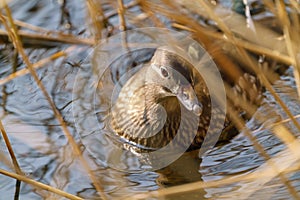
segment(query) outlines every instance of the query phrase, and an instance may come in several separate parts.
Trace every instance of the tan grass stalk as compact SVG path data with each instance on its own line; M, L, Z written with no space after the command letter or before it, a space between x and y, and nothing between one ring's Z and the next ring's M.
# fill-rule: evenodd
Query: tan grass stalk
M14 19L14 23L19 26L30 30L42 33L49 34L60 34L55 31L49 30L48 30L44 28L30 24L19 20ZM7 20L7 18L4 14L3 17L5 17Z
M275 49L281 53L287 54L285 46L285 41L279 39L281 35L259 24L254 21L255 31L247 27L246 19L242 16L230 10L219 5L215 7L209 6L211 5L206 4L208 7L203 6L202 4L208 1L187 0L183 0L178 2L193 12L208 19L212 19L206 9L209 8L214 13L215 17L219 18L223 25L217 23L216 26L224 31L223 28L227 29L231 32L246 40L263 47L270 49Z
M13 21L9 7L6 4L5 9L10 24L10 28L6 21L4 17L0 16L0 18L5 26L14 45L18 52L22 57L26 65L35 81L53 110L54 114L56 118L59 122L61 126L63 131L68 139L73 148L74 155L79 158L80 161L83 166L87 172L100 196L104 199L106 199L103 189L98 182L94 174L90 168L88 164L82 155L82 154L79 147L77 146L76 142L72 136L62 116L56 107L50 96L46 90L46 89L42 83L39 79L37 74L25 52L20 38L18 34L17 30Z
M155 25L155 27L165 28L165 24L162 23L160 19L156 17L153 11L144 6L145 4L143 3L141 3L139 4L141 9L152 21Z
M156 4L150 1L141 0L140 3L143 4L145 10L146 9L151 10L156 13L163 15L181 24L184 24L196 31L193 35L194 39L202 43L205 48L214 59L228 77L232 80L236 80L241 77L242 73L239 67L227 56L223 54L220 46L214 44L213 40L205 34L206 28L201 26L200 24L193 19L187 16L184 16L174 13L174 9L180 11L180 7L175 5L174 3L166 0L164 2L166 6ZM170 7L165 8L169 5Z
M94 39L84 38L80 38L76 37L73 35L57 35L57 36L38 34L20 30L18 33L24 45L25 45L49 46L58 45L54 43L71 44L76 44L89 45L91 46L95 44ZM9 43L8 35L10 35L6 32L8 31L0 30L0 38L4 41L8 43ZM2 17L3 21L4 20L6 19Z
M7 157L5 153L4 155L3 148L0 148L0 162L4 164L6 166L11 169L15 168L14 167L11 162Z
M133 1L129 2L130 3L124 5L124 9L128 9L134 7L138 5L138 1ZM118 15L118 9L117 11L116 10L106 13L106 15L105 15L107 19L108 19L116 15Z
M275 122L271 124L268 124L267 126L263 126L267 129L271 129L278 125L281 125L288 122L291 122L291 119L289 118L285 118L287 119L282 119L279 121ZM295 115L294 118L296 119L300 119L300 113L299 115ZM256 133L261 130L253 130L252 133Z
M95 35L95 39L94 44L96 44L96 42L102 38L102 31L104 27L104 22L105 18L100 2L98 2L94 0L87 0L86 3L90 19L92 20L92 28L94 29L93 34Z
M236 38L235 44L239 47L245 48L245 49L257 54L261 55L265 55L273 59L283 63L287 65L293 65L294 63L294 59L290 58L290 56L285 55L276 50L270 49L266 47L260 46L251 42L241 39ZM220 33L216 33L215 31L210 31L208 30L204 32L203 33L210 37L227 42L233 44L233 41L225 37L224 36L224 35ZM180 29L185 30L192 32L196 32L196 31L184 25L176 23L173 23L173 27Z
M295 9L298 13L300 13L300 9L299 0L298 1L297 3L297 0L291 0L289 1L291 4Z
M289 116L299 131L300 131L300 124L294 118L292 114L288 108L275 91L270 83L260 68L257 67L254 60L250 58L246 51L242 48L238 48L240 54L248 65L257 75L260 79L263 85L268 89L275 99L283 109L288 116ZM236 40L234 36L230 30L223 22L219 17L215 15L215 14L205 1L199 1L200 4L204 7L211 18L217 22L219 26L227 37L235 43Z
M173 195L191 192L202 189L226 186L228 184L243 182L253 182L261 180L270 180L278 176L278 171L270 170L269 164L264 164L255 171L251 173L239 175L234 175L218 180L204 182L200 181L195 182L167 188L163 188L158 190L139 194L131 196L124 199L146 199L165 197L169 195ZM279 172L283 174L287 174L292 173L299 171L300 166L296 164L299 160L293 160L293 163L289 163L285 166L279 165L278 164L285 156L281 153L272 159L274 163L276 162L279 168ZM261 189L261 185L257 182L257 190ZM284 150L283 154L284 153L289 154L289 150ZM247 191L244 192L248 195L250 193ZM230 191L226 196L230 195ZM235 196L232 194L231 198ZM256 191L251 191L254 192Z
M45 189L43 190L49 191L72 200L82 200L82 198L76 196L65 192L61 190L54 188L50 186L34 180L26 177L26 176L21 175L14 173L6 171L7 170L0 169L0 174L2 174L6 176L8 176L15 179L25 182L38 188Z
M245 125L242 119L239 117L237 112L229 105L229 111L232 115L232 119L238 128L243 129L246 135L250 140L253 144L255 148L266 160L266 166L259 170L252 173L238 176L233 176L219 180L210 181L206 182L200 181L196 182L168 188L161 189L157 191L150 192L136 195L127 199L144 199L152 197L163 197L169 195L194 191L204 188L210 188L235 183L242 181L254 181L260 179L271 179L278 176L281 180L288 188L290 193L295 199L299 199L299 196L297 192L290 183L285 176L286 173L297 171L300 167L299 165L292 167L286 167L282 168L276 164L278 157L270 158L263 148L257 141L247 128L245 130ZM296 161L295 159L293 163L297 163L297 160L300 160L299 154ZM279 155L279 158L282 158L282 155ZM299 150L299 146L297 146L297 150ZM271 169L267 167L271 165ZM261 189L259 186L257 189ZM290 142L290 138L288 141Z
M245 135L248 137L253 144L254 147L266 161L274 172L276 172L278 175L283 184L286 186L290 193L295 199L299 199L300 197L296 190L291 184L284 174L280 172L280 171L273 160L271 158L265 151L262 145L260 145L256 139L251 133L245 125L241 118L239 118L239 114L236 112L234 108L233 109L230 105L226 107L228 108L228 110L231 115L231 118L233 122L239 130L244 130Z
M300 149L300 144L290 131L284 126L281 124L282 125L277 125L273 127L273 131L276 135L279 138L285 143L290 150L294 156L295 158L300 159L300 153L299 155Z
M33 68L36 69L40 68L44 66L48 63L59 58L67 55L66 52L67 51L61 51L54 54L49 57L42 59L37 62L33 64L32 65ZM23 76L31 72L29 70L28 68L24 68L14 73L12 73L6 77L0 79L0 85L3 85L16 78L19 77Z
M294 75L296 83L298 95L300 98L300 62L298 58L297 60L297 53L295 50L295 46L293 43L292 38L293 34L290 21L288 17L288 15L286 11L286 7L284 1L282 0L276 0L276 5L278 12L278 16L283 28L283 32L285 37L286 47L287 45L287 50L289 55L293 60L294 71ZM294 36L298 36L299 39L299 33L300 29L297 30L297 28L298 27L293 27L294 30L296 28L297 34L294 34Z
M126 29L125 13L125 8L123 2L123 0L118 0L118 13L120 22L119 29L121 31L125 31Z
M0 121L0 130L2 134L4 140L9 153L13 163L16 173L22 175L22 172L19 165L15 155L12 147L7 134L1 120Z

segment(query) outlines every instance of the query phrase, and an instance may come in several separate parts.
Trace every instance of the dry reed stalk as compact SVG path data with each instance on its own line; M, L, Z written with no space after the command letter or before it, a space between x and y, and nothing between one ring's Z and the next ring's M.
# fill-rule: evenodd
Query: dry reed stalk
M296 28L296 32L300 30L298 24L298 29L295 27L291 28L291 23L288 17L287 10L286 12L285 4L283 0L276 0L275 2L277 10L278 10L278 14L279 22L280 20L282 26L286 44L287 50L289 55L293 60L294 71L294 75L296 83L298 95L300 98L300 62L298 58L297 57L296 45L293 44L292 38L298 37L297 39L299 40L299 32L296 33L292 31Z
M270 39L262 44L258 45L255 39L246 41L247 35L244 39L236 38L235 34L240 35L241 29L236 32L232 31L231 26L240 26L235 23L231 23L223 22L221 18L216 14L212 10L205 2L187 1L180 1L187 5L191 5L197 9L201 3L209 17L217 22L217 26L225 33L222 34L207 30L192 19L187 16L182 17L171 12L172 8L178 10L178 4L167 0L163 1L165 3L164 7L156 5L153 3L141 0L139 3L143 11L157 24L163 24L155 17L155 13L162 14L176 21L175 26L191 32L208 48L210 53L219 52L213 44L211 40L216 39L231 43L237 47L240 57L246 60L246 62L255 72L261 78L263 83L290 118L277 122L271 126L276 136L287 144L288 148L295 153L299 152L299 143L285 127L279 124L289 121L293 122L300 131L296 116L292 115L289 110L276 93L262 71L257 66L256 61L250 58L245 49L255 53L262 54L289 65L294 65L296 70L298 70L299 65L295 56L297 52L292 44L296 37L294 32L291 30L290 25L284 25L284 34L288 37L281 43L285 47L287 47L287 51L281 49L272 51ZM285 173L299 170L299 166L290 169L280 170L274 163L274 159L269 156L248 129L245 130L246 135L252 142L254 146L258 151L267 161L267 166L271 166L271 170L260 171L259 173L255 173L234 177L226 178L218 181L206 182L199 182L178 186L138 195L132 197L139 199L155 196L160 197L167 195L197 190L201 188L214 187L218 186L246 180L254 180L259 178L279 176L281 180L287 187L294 198L300 197L285 176ZM221 54L214 55L220 64L229 66L224 68L230 70L228 73L235 73L237 78L240 76L238 68L234 68L233 62L225 56ZM93 8L89 7L95 3L91 0L87 2L90 14L96 14L91 17L96 30L97 38L100 38L103 27L94 24L97 21L96 16L102 16L102 19L105 19L102 10L100 14ZM124 29L126 24L125 22L124 9L127 7L123 5L122 0L118 0L119 8L118 13L120 17L120 30ZM229 107L230 113L234 116L233 119L239 129L244 129L245 123L239 117L238 113L231 107ZM292 0L291 3L299 13L299 6L295 0ZM276 0L279 9L284 9L282 1ZM284 12L280 19L283 21L287 20L287 14ZM242 107L249 108L248 112L253 110L246 102ZM278 11L273 7L271 10L276 13ZM93 39L88 45L95 44ZM12 41L18 44L18 38ZM28 67L31 65L33 69L35 65L29 63ZM268 2L269 8L272 3L265 1L263 2ZM13 75L25 73L17 72ZM297 75L299 72L295 70L295 75ZM296 77L297 87L299 82ZM26 73L32 72L28 69ZM294 157L299 160L298 155ZM54 109L54 113L59 112ZM259 32L264 29L258 29Z
M269 81L264 74L260 68L255 64L257 62L250 58L250 57L246 51L244 49L237 47L238 51L240 55L244 59L247 64L255 73L260 79L262 83L266 88L266 89L270 91L274 98L279 104L290 118L300 132L300 125L294 118L291 112L279 96L275 91ZM210 15L211 19L216 21L220 27L221 29L228 38L233 41L233 44L235 44L236 39L228 27L223 22L212 10L205 1L200 1L199 3L204 7L209 15Z
M215 7L207 4L208 8L214 13L214 15L222 21L223 25L215 24L219 28L223 28L228 29L234 34L244 39L257 45L257 46L261 46L266 48L275 50L281 52L279 53L287 54L285 46L285 41L281 40L282 35L273 31L258 23L254 22L255 30L250 29L247 25L248 25L246 19L242 16L219 5ZM195 0L186 0L184 1L180 1L181 5L186 7L192 12L204 17L206 19L211 19L209 15L203 6L203 1L200 2ZM229 28L225 28L225 26Z
M231 119L235 125L240 131L244 130L245 135L249 138L252 143L254 147L266 161L271 167L271 169L275 171L279 175L280 179L286 186L292 195L295 199L299 198L299 196L296 190L290 183L286 177L282 174L281 175L280 171L276 165L271 159L271 157L267 154L262 145L259 144L256 139L251 133L245 125L245 123L239 116L239 114L232 105L228 104L227 103L227 108L230 115ZM266 119L267 118L262 115L260 115L260 122L262 119L262 122L266 120ZM229 97L233 96L229 93ZM293 137L291 134L289 137ZM284 126L282 125L277 125L280 126ZM283 139L281 138L279 137L279 139ZM284 142L287 140L283 140Z
M228 108L230 115L231 113L231 118L233 122L239 130L244 130L245 135L248 137L253 144L254 147L266 161L274 172L276 172L283 184L284 184L295 199L299 199L300 197L296 190L291 184L284 174L282 174L278 168L275 163L267 153L264 149L262 145L260 145L256 139L251 133L251 132L245 125L245 124L242 119L239 118L239 113L230 105L226 107Z
M72 200L82 200L82 198L76 196L63 191L52 187L48 185L42 183L26 177L26 176L21 175L14 173L6 171L7 170L0 169L0 174L2 174L6 176L8 176L15 179L25 182L36 187L36 188L40 188L44 190L49 191Z
M281 99L274 90L268 80L262 72L256 65L254 61L249 56L245 50L241 48L237 48L240 56L244 58L247 63L251 68L257 75L261 80L265 87L270 91L274 98L279 104L290 118L298 129L300 131L300 126L298 122L294 118L290 111ZM216 22L221 30L223 31L227 38L231 40L235 43L235 37L231 31L227 26L212 10L208 4L204 1L198 2L204 7L210 18ZM274 163L270 162L270 156L266 153L261 145L256 142L254 137L249 133L251 132L245 131L246 135L251 141L256 149L266 160L275 171L279 171ZM280 179L287 187L292 196L297 199L300 197L295 189L289 182L287 178L280 173L278 173ZM229 112L231 115L233 121L240 130L245 126L241 123L235 110L229 106Z
M55 31L49 30L46 29L41 27L30 24L19 20L14 19L14 23L19 26L30 30L46 34L50 35L51 34L60 34L60 33ZM3 17L7 19L8 18L4 15L2 15Z
M275 135L283 141L289 149L296 159L300 159L300 153L299 155L300 149L300 144L290 131L284 126L281 124L279 125L277 125L272 128Z
M124 199L141 199L167 197L165 196L172 195L181 194L207 188L211 188L220 187L230 184L242 182L250 182L262 180L270 180L278 176L278 171L270 170L268 162L257 169L257 170L251 173L239 175L233 175L219 180L209 181L203 182L205 181L199 181L191 183L184 184L179 186L175 186L167 188L163 188L156 191L152 191L131 196ZM295 160L292 164L296 165L291 166L289 162L287 167L279 164L284 157L282 154L270 159L277 164L279 169L279 172L283 174L295 173L300 170L300 166L294 163L300 160ZM257 190L261 189L262 185L258 183ZM289 154L289 150L284 150L284 154Z
M138 1L133 1L129 2L130 3L124 5L124 9L128 9L134 7L138 5ZM109 12L105 14L106 19L108 19L116 15L118 15L118 9L117 11L115 10L110 12Z
M21 170L15 155L12 147L7 134L1 120L0 121L0 130L2 134L4 140L9 153L13 163L16 173L21 175L23 174Z
M300 38L299 34L300 28L298 14L300 9L299 8L299 4L295 0L289 1L291 3L292 7L291 6L292 11L290 13L290 17L289 19L289 15L286 10L284 2L276 0L275 2L271 1L269 1L263 0L264 4L270 9L280 23L281 24L286 41L285 43L287 47L288 53L291 58L293 61L294 70L294 75L296 83L298 95L300 95L300 80L299 73L300 75L299 69L300 71L300 62L298 58L297 59L297 54L299 54L300 50L299 51Z
M35 69L38 69L44 66L48 63L59 58L67 55L68 54L64 51L61 51L54 54L49 57L42 59L37 62L33 64L32 63L32 67ZM29 73L30 73L29 69L25 68L20 70L19 70L16 72L12 73L6 77L1 79L0 80L0 85L3 85L14 79L25 75Z
M0 16L0 18L2 21L14 45L14 46L18 51L18 52L22 57L26 65L35 81L53 110L54 114L56 118L59 122L65 135L72 146L75 157L78 157L81 162L81 163L89 175L95 187L102 199L106 199L103 189L98 182L94 174L86 161L83 157L79 147L77 146L76 142L72 136L62 116L56 107L50 96L46 90L46 89L42 83L39 79L37 74L25 52L20 38L18 34L17 30L13 21L9 7L6 4L5 9L8 19L10 26L8 24L3 16Z
M15 168L14 167L11 162L3 152L1 147L0 149L0 162L6 166L11 169Z
M179 14L174 14L174 10L180 11L180 7L176 7L173 3L168 1L164 1L165 5L160 5L147 1L141 0L140 3L146 9L147 9L171 19L176 22L182 24L183 24L196 31L193 34L193 38L202 44L204 47L215 60L218 65L231 80L236 80L241 77L242 73L240 69L229 57L224 54L219 46L214 44L215 40L209 37L205 34L206 28L201 26L200 24L193 19L187 16L183 16Z
M130 199L144 199L154 197L163 197L169 195L174 195L174 194L190 192L204 188L211 188L220 186L228 184L237 183L241 181L254 181L260 179L271 179L277 176L281 179L288 188L290 193L295 199L299 199L299 196L297 192L285 177L285 174L299 170L300 166L298 165L292 168L282 168L275 163L278 158L272 158L266 153L264 149L257 141L255 137L251 133L249 129L245 129L245 124L233 107L229 106L229 112L233 115L232 119L238 128L243 129L246 135L251 141L256 149L266 160L266 166L262 170L253 172L253 173L237 176L233 176L219 180L210 181L206 182L200 181L196 182L168 188L160 189L161 190L131 196ZM293 152L298 153L300 147L299 143L294 138L290 138L285 141L296 146L293 146ZM295 161L300 160L300 156L297 153L297 160L293 160ZM267 166L271 166L272 171L271 169ZM261 190L261 187L256 188ZM280 155L279 158L283 158ZM289 149L286 151L290 151Z
M299 0L297 3L297 0L291 0L289 1L294 8L298 13L300 13L300 9Z
M118 0L118 13L120 22L119 29L121 31L125 31L126 29L125 13L125 8L123 2L123 0Z
M275 126L285 124L283 123L291 122L291 119L289 118L285 118L287 119L282 119L278 121L271 124L269 124L265 126L263 126L267 129L273 129ZM296 119L300 119L300 113L299 115L295 115L294 118ZM253 134L258 132L261 130L253 130L252 132Z
M156 27L165 28L165 24L162 23L159 18L156 17L154 12L143 5L145 5L145 4L141 2L139 5L141 9L152 21L155 25Z
M94 39L84 38L80 38L76 37L73 35L60 35L54 36L38 34L20 30L19 32L18 30L19 35L21 38L24 45L48 46L49 47L57 46L58 44L56 43L69 44L87 45L91 46L95 44ZM8 31L0 30L0 38L3 42L9 43L9 37L7 32Z
M104 22L106 18L105 18L100 2L98 2L94 0L87 0L86 3L87 8L88 10L89 16L92 21L92 26L94 37L95 37L94 44L102 38L102 31L104 28L105 27Z
M296 121L294 117L290 111L275 91L263 73L259 69L255 64L254 62L243 49L239 48L239 51L241 55L248 63L248 64L261 79L265 87L270 91L274 98L279 104L290 118L298 129L299 130L300 130L300 126L298 122ZM206 2L203 1L199 2L205 8L207 12L213 20L215 20L222 30L230 40L235 41L235 37L234 36L228 27L224 24L220 18L215 15L207 4ZM235 110L231 109L232 113ZM260 153L262 153L261 150Z
M275 172L275 176L278 174L281 180L287 187L292 196L297 199L300 197L294 187L290 184L287 178L282 174L280 170L278 170L276 166L268 154L264 151L263 147L259 144L249 131L246 131L247 135L254 144L255 147L258 151L267 161L268 165L270 165ZM265 86L269 89L272 94L277 102L281 105L290 118L289 120L293 121L299 130L298 123L282 101L273 89L267 79L265 78L263 73L259 70L257 70L257 67L254 62L248 55L244 50L239 48L239 50L242 56L240 57L246 58L248 63L255 71L259 76L263 76L263 82ZM212 19L216 21L219 27L221 27L227 38L225 39L236 45L242 47L244 41L237 42L237 40L233 34L232 34L230 29L217 17L214 14L207 5L203 2L199 2L202 6L206 8L206 11L210 14ZM192 185L187 186L185 190L185 185L183 186L173 187L171 188L160 190L156 192L149 192L155 196L155 197L164 196L168 194L176 194L185 191L191 191L189 187ZM234 113L234 120L238 127L241 129L245 127L245 123L241 122L238 116L238 113ZM299 144L294 142L296 140L291 140L293 134L289 133L289 140L281 138L284 142L289 143L293 142L294 145L294 149L299 148ZM294 60L289 56L284 56L283 60L281 55L281 60L282 60L289 64L295 64ZM278 58L271 49L264 48L268 50L270 55L278 59ZM198 31L194 29L189 25L183 27L187 30L195 30L196 33ZM153 195L146 194L146 196L140 195L142 196L134 196L138 198L145 198ZM203 188L199 185L194 187L195 189ZM230 113L236 112L232 107ZM160 12L165 13L161 9ZM283 133L287 134L287 130ZM201 183L206 185L209 183ZM252 48L255 48L254 43ZM260 175L255 178L261 177ZM165 193L163 191L169 191ZM232 181L228 183L235 182ZM277 130L278 137L279 135Z
M294 60L287 55L283 54L278 51L261 46L258 46L258 45L248 41L238 38L237 37L235 42L236 46L241 47L243 48L259 55L264 55L284 64L288 65L292 65L294 64ZM208 30L203 33L206 34L206 35L219 40L233 44L233 41L232 41L224 36L224 35L220 33L216 33L215 31L210 31ZM189 31L190 32L196 32L196 31L184 25L179 24L177 23L173 23L173 27L176 28Z

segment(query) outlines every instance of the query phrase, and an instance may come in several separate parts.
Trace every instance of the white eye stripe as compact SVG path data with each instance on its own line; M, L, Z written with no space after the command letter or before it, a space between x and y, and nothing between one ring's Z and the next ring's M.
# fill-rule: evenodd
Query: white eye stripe
M159 74L161 75L160 72L159 66L155 64L152 63L151 66L151 68Z
M151 65L152 68L157 68L155 69L159 68L158 65L157 65L153 63Z

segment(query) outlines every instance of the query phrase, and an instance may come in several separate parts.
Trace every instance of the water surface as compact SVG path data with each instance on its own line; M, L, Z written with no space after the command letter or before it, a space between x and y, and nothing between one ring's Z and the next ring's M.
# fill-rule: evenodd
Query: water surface
M38 74L57 107L62 114L72 134L77 141L84 144L81 149L86 159L104 188L105 192L110 199L128 197L138 193L157 190L161 188L202 180L204 181L219 180L226 177L243 175L267 168L266 162L243 132L227 144L212 149L200 158L195 152L187 153L173 164L165 168L154 172L145 170L146 166L136 157L129 155L123 155L111 148L111 141L105 136L105 132L101 132L100 137L94 137L86 142L82 142L83 138L96 134L105 128L105 118L94 118L106 112L107 108L101 101L101 96L95 96L96 86L90 57L92 49L88 47L77 47L86 48L85 51L75 51L67 58L62 58L50 63L38 70ZM30 75L24 75L1 86L1 118L11 141L22 171L29 177L33 179L87 199L95 199L99 197L85 171L79 161L73 156L72 149L62 131L48 103ZM85 19L86 15L84 2L79 1L75 4L68 1L67 7L70 11L70 18L62 17L61 6L57 1L15 1L11 5L14 18L52 30L62 29L67 32L82 35L89 35ZM179 199L249 199L255 198L276 199L287 199L291 197L288 191L279 179L276 177L269 180L244 181L214 188L202 189L195 192L169 197ZM253 131L257 139L269 155L279 161L289 162L294 165L293 160L287 161L283 159L290 155L284 144L267 129L268 125L278 120L287 118L272 96L266 91L264 103L258 110L264 112L269 112L269 120L263 124L257 123L254 119L249 121L247 125ZM300 114L300 106L291 69L275 83L274 87L283 100L295 115ZM1 45L0 60L0 77L5 77L13 72L13 62L19 70L26 67L20 58L13 60L14 54L11 45ZM30 199L61 198L53 194L37 189L25 183L21 183L20 199ZM26 48L27 53L33 63L67 47L61 44L53 48ZM0 174L0 199L13 199L15 188L15 180ZM290 173L288 177L295 189L300 192L299 173ZM123 159L124 171L110 166L116 158L117 162ZM1 151L8 157L7 150L0 136ZM72 24L72 28L68 30L61 28L68 23ZM289 121L287 124L294 133L298 132ZM95 156L87 146L95 147L94 152L100 153ZM0 163L1 168L11 170L4 163ZM112 23L118 23L117 17L112 19ZM95 109L95 97L99 104Z

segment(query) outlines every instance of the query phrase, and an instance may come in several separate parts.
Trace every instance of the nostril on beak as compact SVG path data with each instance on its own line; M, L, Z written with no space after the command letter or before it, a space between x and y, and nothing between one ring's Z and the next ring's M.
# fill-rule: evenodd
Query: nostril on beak
M190 97L189 96L187 92L183 91L183 99L186 100Z

